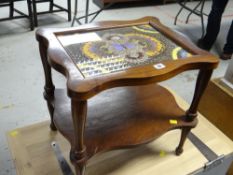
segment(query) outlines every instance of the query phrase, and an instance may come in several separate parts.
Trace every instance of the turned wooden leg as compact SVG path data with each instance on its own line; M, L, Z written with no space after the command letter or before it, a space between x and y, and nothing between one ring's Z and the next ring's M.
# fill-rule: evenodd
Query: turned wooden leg
M87 101L80 101L72 99L71 103L72 109L72 115L74 131L74 142L72 146L72 148L70 152L70 157L71 161L75 167L76 173L78 175L83 175L85 174L86 160L87 162L86 148L84 144L84 136L86 119L87 109Z
M51 91L53 92L49 91L48 90L45 86L44 90L45 88L44 94L44 98L45 98L47 102L47 106L49 111L51 122L50 121L50 126L51 130L56 131L57 129L54 123L53 118L54 111L54 107L51 103L52 99L54 98L53 93L54 93L54 89Z
M76 175L85 175L86 163L86 150L85 150L82 152L78 152L72 149L74 149L73 147L70 152L70 159L75 168Z
M194 96L191 104L189 109L188 110L186 114L186 120L188 121L192 121L196 118L197 114L197 110L199 102L206 88L211 77L213 70L211 69L207 69L209 70L202 69L204 70L200 70L198 76L195 89Z
M197 108L202 95L203 95L204 91L206 88L210 79L211 75L213 71L212 69L208 70L202 69L201 71L200 69L198 76L195 89L194 96L191 104L190 107L186 113L186 121L190 121L190 122L194 120L197 116ZM186 128L182 128L182 130L180 142L177 148L176 149L176 155L180 155L183 151L183 146L189 132L190 132L191 128L190 128L184 127Z
M76 175L85 175L85 173L86 165L84 164L77 165L76 163L75 168Z
M181 137L178 147L177 146L175 153L177 154L175 155L180 155L183 151L183 146L187 137L187 136L189 133L191 129L192 128L184 127L186 128L182 128L181 133Z
M47 50L43 43L41 42L40 42L39 46L40 50L40 53L44 70L45 79L44 94L44 98L46 99L48 108L50 115L51 121L50 128L55 131L56 129L56 128L53 121L54 105L53 107L52 103L54 96L54 92L55 88L52 81L51 68L47 60Z

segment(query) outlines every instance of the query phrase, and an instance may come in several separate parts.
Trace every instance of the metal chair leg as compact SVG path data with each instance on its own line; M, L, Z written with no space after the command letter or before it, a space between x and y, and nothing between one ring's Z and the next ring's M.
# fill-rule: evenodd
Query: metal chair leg
M201 18L202 30L202 38L203 38L205 34L205 30L204 19L204 15L203 11L205 3L205 0L202 0L202 3L200 13Z
M174 21L174 25L176 25L178 17L184 8L181 4L181 6L181 7L176 16ZM186 0L183 2L185 7L185 4L186 6L187 1L188 0ZM183 3L180 1L177 3L179 4Z
M33 12L34 25L37 27L38 25L37 13L36 0L32 0Z
M105 6L100 9L98 9L100 10L95 12L94 11L95 15L93 13L94 17L89 21L92 22L93 22L96 17L104 10L107 9L115 3L113 2L111 3L109 3L109 4Z
M68 12L67 10L68 16L68 21L71 21L72 17L71 16L71 0L67 0L67 8Z
M14 0L12 0L10 1L9 12L9 16L12 20L13 19L14 13Z
M200 0L200 2L198 2L198 4L192 9L187 6L186 5L187 0L183 1L183 4L181 1L183 0L179 0L178 2L181 7L175 18L174 22L175 26L177 21L179 15L180 15L181 12L184 8L189 11L189 13L186 19L186 23L188 23L189 19L192 14L194 14L200 17L201 18L202 36L203 37L205 33L204 17L204 15L209 16L204 13L203 12L204 7L205 3L205 0ZM200 10L197 10L199 6L201 6Z
M85 24L89 23L88 22L89 12L89 0L86 0L86 6L85 19Z
M77 17L78 9L78 0L75 0L75 4L74 15L71 25L72 28L74 25L74 23Z
M78 12L77 7L78 9L77 5L78 7L77 3L78 3L77 1L79 0L75 0L75 6L74 15L71 26L73 26L75 21L79 24L81 25L83 23L79 20L84 19L85 24L91 22L104 10L108 8L114 4L116 3L114 2L110 3L106 6L103 7L98 10L91 13L89 13L89 0L86 1L86 6L85 15L81 16L82 17L77 17L77 10ZM94 16L90 19L89 21L89 16Z
M190 12L186 19L186 25L188 22L190 17L193 13L194 12L196 11L199 6L200 6L202 2L200 1L194 8L191 12L190 10Z
M27 0L28 12L28 16L30 23L30 29L33 30L34 30L34 23L32 9L31 0Z
M54 1L52 0L50 0L49 6L49 10L51 14L53 11Z

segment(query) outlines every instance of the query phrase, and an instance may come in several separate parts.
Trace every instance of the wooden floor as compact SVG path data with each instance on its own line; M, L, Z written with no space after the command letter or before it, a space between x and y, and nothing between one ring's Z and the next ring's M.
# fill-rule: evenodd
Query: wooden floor
M191 173L202 167L207 161L191 142L188 139L184 147L184 153L180 156L175 156L174 151L178 143L180 136L180 131L172 131L162 136L152 143L128 150L119 150L98 154L89 161L87 166L86 175L153 175L157 174L162 175L182 175ZM61 175L62 173L59 167L58 163L51 146L51 141L57 141L62 150L65 158L70 163L68 158L70 146L68 142L58 133L49 130L49 121L43 122L11 131L7 134L10 148L12 152L12 156L15 164L18 175ZM219 155L223 154L227 155L233 152L233 142L229 139L211 124L203 117L199 114L199 122L197 127L192 131L197 136ZM176 96L177 101L183 108L187 108L187 104L183 100Z

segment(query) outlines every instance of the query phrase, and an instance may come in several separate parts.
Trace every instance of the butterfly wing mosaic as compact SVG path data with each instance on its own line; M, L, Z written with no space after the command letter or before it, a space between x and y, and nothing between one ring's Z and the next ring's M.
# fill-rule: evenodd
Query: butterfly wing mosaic
M144 65L150 64L154 64L162 61L171 59L175 60L180 59L184 59L192 55L168 39L151 26L149 25L138 25L140 26L135 26L120 28L110 29L97 31L95 32L101 39L96 41L84 42L65 46L65 48L72 58L76 64L80 71L85 77L96 76L102 74L115 72L125 70L129 68Z

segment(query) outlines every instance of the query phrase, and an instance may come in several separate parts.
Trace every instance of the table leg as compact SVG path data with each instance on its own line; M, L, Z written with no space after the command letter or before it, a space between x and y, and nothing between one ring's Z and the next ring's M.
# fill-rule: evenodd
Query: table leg
M211 77L213 70L211 69L207 70L203 69L204 70L200 70L199 73L196 84L194 95L192 102L190 106L190 107L186 113L186 120L189 121L193 121L197 116L197 108L202 95L203 95L204 91L206 88ZM184 127L186 128L182 128L182 130L180 142L177 148L176 149L176 155L180 155L183 151L183 146L186 139L191 129L191 127Z
M74 164L76 172L77 175L83 175L85 174L86 160L87 162L86 148L84 144L84 136L86 119L87 109L87 101L81 101L74 99L72 99L71 102L72 112L72 116L74 131L74 144L72 145L73 147L71 148L70 155L71 162Z
M194 119L197 115L197 110L199 102L207 86L212 74L213 70L211 69L205 70L207 69L203 69L201 70L200 70L198 75L196 85L193 99L189 109L188 110L186 116L186 120L189 121L193 121Z
M178 147L177 146L175 153L177 154L175 155L180 155L183 151L183 146L188 135L191 129L191 127L184 127L186 128L182 128L181 133L181 137Z
M45 100L46 98L48 109L50 114L51 122L50 127L52 130L56 130L56 128L53 121L54 105L53 107L52 102L54 98L54 94L55 86L53 85L51 72L51 68L47 60L47 49L41 41L39 45L40 53L44 70L45 78L44 95Z

